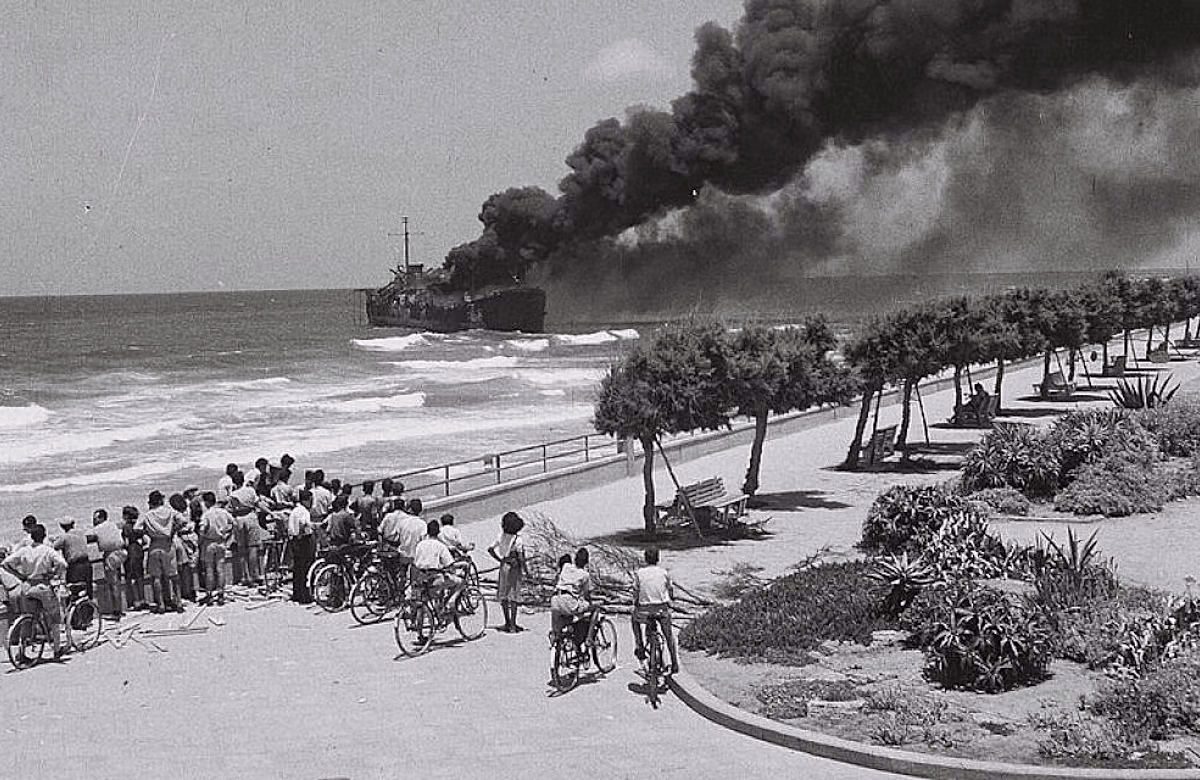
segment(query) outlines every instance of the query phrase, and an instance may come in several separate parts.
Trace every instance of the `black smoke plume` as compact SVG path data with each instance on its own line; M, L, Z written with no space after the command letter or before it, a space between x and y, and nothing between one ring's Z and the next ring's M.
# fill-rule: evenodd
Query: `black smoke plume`
M1025 173L1037 180L1038 169L997 171L992 164L1005 157L1034 165L1040 156L1073 152L1054 148L1069 127L1086 123L1063 108L1056 96L1110 90L1152 93L1190 88L1200 80L1194 53L1200 41L1200 0L749 0L734 33L710 23L698 29L692 67L694 89L673 102L670 111L635 110L622 122L611 118L592 127L566 161L570 169L555 197L537 188L511 189L488 198L480 216L485 228L479 239L451 250L446 263L460 286L507 282L537 268L543 278L583 290L617 275L638 278L637 294L652 298L658 289L694 286L699 300L712 275L731 281L789 273L789 263L818 268L860 256L864 238L846 227L862 217L863 195L911 174L912 165L941 167L942 199L891 259L904 267L942 260L949 263L990 240L1001 241L1016 233L1033 249L1047 250L1018 217L994 208L1006 200L1036 208L1037 198L1024 197ZM1090 178L1074 168L1089 208L1107 210L1107 229L1122 244L1122 227L1142 217L1160 222L1200 205L1194 178L1180 177L1164 191L1154 176L1141 176L1142 189L1098 169ZM821 164L850 155L859 174L863 192L822 193ZM1099 252L1113 243L1088 239L1066 249L1078 253ZM1186 128L1200 125L1193 116L1180 118ZM668 213L667 226L647 225ZM1185 149L1190 137L1170 140ZM1047 111L1062 122L1045 122Z

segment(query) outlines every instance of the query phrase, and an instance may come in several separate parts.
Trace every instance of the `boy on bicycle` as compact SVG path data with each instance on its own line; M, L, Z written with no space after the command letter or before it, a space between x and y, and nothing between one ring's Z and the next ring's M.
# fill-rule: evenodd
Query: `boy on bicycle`
M579 619L588 615L592 608L592 580L587 568L589 561L589 554L586 548L579 548L575 554L573 562L567 562L561 566L550 603L553 633L557 636L564 628L573 624L573 635L577 648L581 649L586 640L590 621Z
M63 651L60 638L62 618L59 598L52 583L53 579L62 577L67 572L67 563L63 555L50 546L45 544L46 530L42 524L35 524L29 531L31 542L30 546L20 548L3 560L2 566L21 581L18 591L22 608L30 608L30 602L39 603L48 625L55 658L60 657Z
M656 622L666 641L671 661L670 674L679 672L678 656L671 623L671 604L673 597L673 584L668 572L659 565L659 550L652 546L645 549L644 558L647 565L634 572L634 610L632 616L632 625L636 645L634 653L639 660L645 660L646 656L642 625L652 620Z
M423 582L430 588L430 594L437 602L442 603L462 585L463 579L451 571L456 561L448 546L439 539L440 523L436 520L430 520L427 524L427 536L416 545L413 557L413 566L417 574L418 581Z

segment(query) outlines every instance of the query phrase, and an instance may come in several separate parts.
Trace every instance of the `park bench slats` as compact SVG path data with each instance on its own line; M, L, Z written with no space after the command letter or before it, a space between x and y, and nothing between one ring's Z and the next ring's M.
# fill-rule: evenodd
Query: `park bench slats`
M950 422L952 425L964 427L991 427L994 418L999 414L1000 396L989 396L987 406L981 410L969 403L956 405L954 414Z
M670 503L656 505L660 526L684 522L690 519L688 509L689 505L695 514L710 516L713 522L730 529L740 523L759 527L770 518L747 521L748 511L746 506L749 496L745 494L728 494L721 477L713 477L694 483L681 486Z
M895 424L877 430L872 434L867 444L862 447L862 461L864 466L869 468L883 461L894 453L897 428Z

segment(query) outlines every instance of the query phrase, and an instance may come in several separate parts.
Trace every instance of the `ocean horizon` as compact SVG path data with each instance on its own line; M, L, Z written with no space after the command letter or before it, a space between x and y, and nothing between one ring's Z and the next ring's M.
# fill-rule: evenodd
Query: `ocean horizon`
M178 491L189 483L212 489L229 461L248 469L258 456L276 463L285 451L297 459L296 469L324 468L328 476L354 482L588 433L596 383L623 348L648 334L663 318L601 322L548 322L546 334L471 331L443 334L369 326L357 289L12 297L0 299L0 521L0 541L19 534L19 519L30 512L51 526L61 516L87 519L96 507L117 513L125 503L143 507L149 490ZM994 292L1032 280L1043 286L1069 286L1091 274L1041 274L1035 281L1022 274L912 276L872 278L825 278L788 311L773 311L767 318L784 323L821 311L845 334L871 312L939 295Z

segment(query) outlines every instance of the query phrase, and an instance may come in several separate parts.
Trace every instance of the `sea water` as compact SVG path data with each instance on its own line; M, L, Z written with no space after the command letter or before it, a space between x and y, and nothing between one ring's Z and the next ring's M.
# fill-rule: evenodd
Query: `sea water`
M212 490L229 461L249 472L259 456L276 463L285 451L296 458L296 471L322 467L329 476L354 482L588 432L597 381L623 345L641 337L638 329L618 326L552 334L505 334L477 331L448 334L372 328L364 320L362 300L351 290L0 299L0 539L12 537L27 512L49 523L66 514L86 521L97 506L118 513L124 503L143 507L149 490L176 491L191 483Z
M356 482L447 462L472 459L544 441L588 433L597 382L613 359L656 326L652 318L639 323L550 324L551 334L509 334L475 331L447 334L376 328L366 324L362 296L354 290L322 290L0 299L0 541L19 534L19 519L30 512L51 525L62 515L87 520L98 506L117 514L125 503L144 507L148 491L177 492L190 483L212 490L230 461L249 471L258 456L276 463L285 451L296 459L297 479L306 469L323 468L328 476ZM990 275L816 279L797 288L793 310L773 313L774 322L796 322L801 315L823 310L844 334L864 315L925 298L959 292L994 292L1020 283L1074 285L1082 275Z

